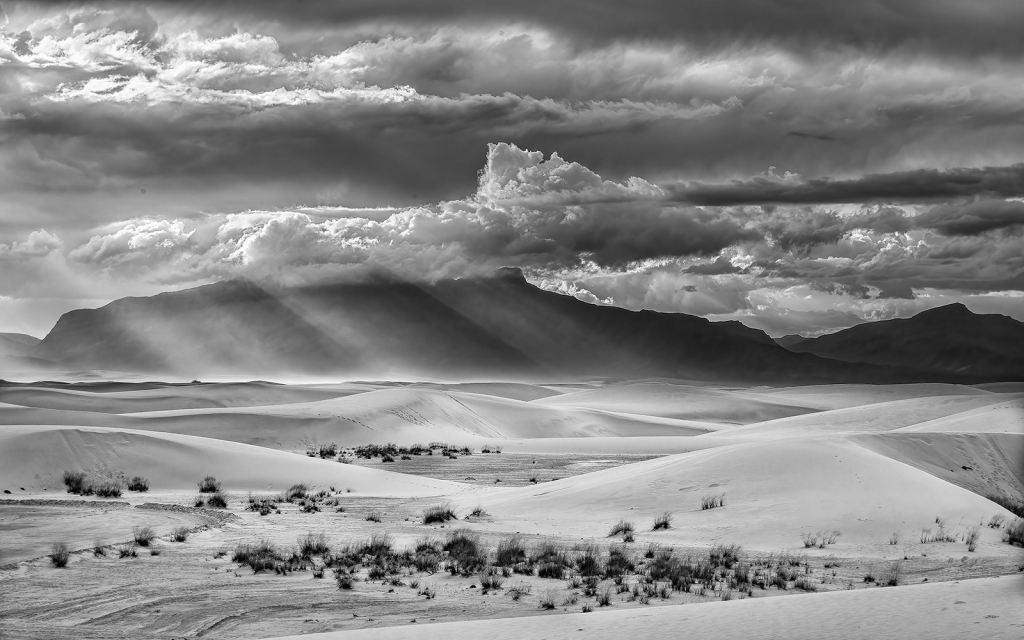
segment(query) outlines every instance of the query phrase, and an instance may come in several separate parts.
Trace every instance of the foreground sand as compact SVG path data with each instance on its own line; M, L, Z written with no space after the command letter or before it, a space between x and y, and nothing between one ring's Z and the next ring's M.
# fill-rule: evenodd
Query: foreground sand
M585 638L589 640L617 640L641 637L690 637L746 640L751 637L792 640L829 638L874 639L928 638L932 639L993 638L1020 638L1024 633L1024 607L1020 607L1024 591L1024 577L1001 577L901 587L892 589L836 592L781 599L753 599L665 607L640 611L606 610L586 614L548 615L512 621L502 619L418 625L287 637L277 640L353 640L387 638L396 640L431 637L455 640L542 638Z
M1005 544L1001 528L985 526L996 516L1011 522L1013 513L984 497L1024 495L1024 394L1018 385L838 385L791 388L728 388L649 380L609 384L590 382L570 385L349 383L332 385L106 383L83 386L52 384L0 386L0 491L0 587L0 629L11 638L269 637L364 628L428 623L516 617L516 625L482 622L437 626L443 633L562 637L600 626L607 636L684 626L719 637L755 627L762 636L780 626L799 634L834 620L874 625L856 610L911 611L900 620L833 637L944 637L962 622L941 625L944 587L971 590L960 607L978 632L995 638L1020 621L1007 610L990 613L985 602L1006 610L1004 592L1021 587L1015 576L1024 565L1021 548ZM323 532L334 548L386 531L401 549L423 536L442 537L453 525L474 531L492 551L499 540L518 532L529 546L546 539L568 547L593 541L606 550L609 527L622 518L635 524L634 555L653 544L700 556L715 544L741 544L748 559L795 556L820 594L758 589L745 601L717 602L719 594L674 593L645 605L620 596L611 606L580 618L578 601L545 613L537 606L543 594L557 591L559 602L572 592L562 581L515 575L500 589L484 596L471 577L424 573L402 576L403 587L366 580L365 574L350 592L301 570L285 576L257 573L229 561L234 545L266 538L287 550L306 532ZM334 442L343 447L390 442L406 445L433 441L471 447L477 453L452 459L440 455L343 463L306 457L307 445ZM67 495L60 476L67 468L101 476L145 475L152 489L113 500ZM245 509L245 494L273 495L298 482L329 494L321 511L309 513L288 502L266 517ZM93 555L97 542L109 550L141 525L154 526L161 538L133 559ZM193 509L197 479L215 474L229 495L228 510ZM461 517L446 528L420 523L423 507L449 501ZM904 587L880 589L862 580L902 561ZM53 568L46 554L53 542L67 542L75 553L65 569ZM921 530L937 530L939 520L954 542L921 542ZM829 545L805 548L803 537L838 531ZM439 595L430 601L418 596L411 582L431 583ZM167 534L179 525L194 532L186 543L172 543ZM724 494L726 506L703 511L702 497ZM673 518L669 530L651 531L654 518L667 511ZM977 526L978 546L969 552L963 537ZM530 585L531 593L513 600L509 586ZM485 447L502 446L503 454L479 453ZM934 634L908 631L934 623ZM487 515L467 516L478 505ZM379 511L380 523L364 519Z

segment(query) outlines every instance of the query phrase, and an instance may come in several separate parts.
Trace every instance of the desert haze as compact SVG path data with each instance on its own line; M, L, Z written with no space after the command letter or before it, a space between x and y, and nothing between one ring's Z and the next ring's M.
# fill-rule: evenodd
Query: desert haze
M177 639L539 638L1018 639L1024 636L1024 134L1024 5L1015 1L610 0L82 1L2 0L0 25L0 639L173 640Z

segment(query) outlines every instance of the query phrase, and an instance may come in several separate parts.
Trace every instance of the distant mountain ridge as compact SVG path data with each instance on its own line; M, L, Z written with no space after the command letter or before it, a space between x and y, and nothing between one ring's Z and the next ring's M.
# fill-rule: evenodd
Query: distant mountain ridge
M923 311L910 318L864 323L821 337L792 340L790 335L776 341L795 353L809 353L831 359L854 363L867 363L885 366L911 366L936 373L989 379L1024 380L1024 324L1006 316L995 314L975 314L962 304L956 303Z
M431 284L400 282L353 283L269 289L248 281L236 280L143 298L123 298L100 308L67 312L29 355L75 367L196 376L207 374L247 375L301 374L341 376L403 376L443 378L634 377L659 376L700 380L751 382L961 381L960 373L923 371L900 363L843 362L783 348L765 334L737 322L712 322L695 316L594 305L530 285L518 269L504 269L490 277L444 280Z

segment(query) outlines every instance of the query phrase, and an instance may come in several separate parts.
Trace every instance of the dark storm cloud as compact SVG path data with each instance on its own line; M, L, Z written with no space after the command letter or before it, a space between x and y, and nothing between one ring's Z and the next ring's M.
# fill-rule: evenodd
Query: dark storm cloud
M701 206L729 206L751 204L816 204L890 202L925 202L943 199L958 199L981 196L1010 198L1024 196L1024 163L1001 167L962 168L946 170L925 169L868 175L852 179L812 178L765 176L723 184L691 183L666 187L673 200Z
M947 235L975 235L998 229L1019 228L1024 225L1024 201L981 200L964 204L944 204L935 206L915 217L915 225L920 228L933 229Z
M309 0L286 3L268 0L249 0L245 2L172 1L158 2L176 11L219 14L227 18L302 25L340 24L369 21L401 21L425 24L458 21L524 21L544 24L572 36L582 43L602 43L610 39L682 39L706 48L767 42L796 49L841 46L868 48L909 47L943 53L1020 55L1024 50L1018 26L1024 21L1024 6L1014 0L977 0L969 3L952 0L853 0L841 3L812 0L636 0L627 3L616 0L593 0L583 3L551 2L547 0L439 0L428 2L417 0Z

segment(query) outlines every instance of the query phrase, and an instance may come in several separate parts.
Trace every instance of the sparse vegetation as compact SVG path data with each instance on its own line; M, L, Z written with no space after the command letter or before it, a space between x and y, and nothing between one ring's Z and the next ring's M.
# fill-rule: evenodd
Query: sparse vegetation
M1009 511L1019 518L1024 518L1024 499L1017 497L1009 497L996 494L990 494L985 497L1001 506Z
M842 534L839 530L834 530L830 532L819 531L815 533L804 533L800 535L805 548L811 548L816 547L822 549L829 545L835 544L837 540ZM892 538L890 538L890 544L896 544L891 542ZM897 536L898 543L898 534L893 533Z
M608 534L608 537L612 537L621 534L632 534L634 531L634 523L621 518L617 523L612 526Z
M527 561L526 548L520 535L512 535L500 541L497 546L496 557L496 565L504 567L511 567L518 565Z
M992 516L987 525L990 528L997 529L1001 528L1005 521L1005 517L1001 514L997 514Z
M96 541L93 546L93 550L94 556L99 557L106 557L106 547L101 541Z
M87 477L85 473L65 470L63 473L63 481L69 493L81 495L88 495L87 491L88 487Z
M724 493L719 495L706 495L701 498L701 506L702 510L705 510L717 508L725 506Z
M98 497L111 498L121 497L124 490L124 485L118 480L105 480L91 485L91 492Z
M115 547L118 553L118 558L124 558L129 557L133 558L137 557L137 544L133 541L128 541L126 542L120 543Z
M71 556L68 546L64 543L54 543L50 555L51 561L54 566L58 568L65 568Z
M382 514L378 511L374 510L365 515L365 520L368 521L378 523L382 522Z
M484 517L489 515L484 509L483 507L478 505L471 510L470 515L472 517Z
M1007 524L1004 529L1003 537L1003 541L1013 545L1024 546L1024 519L1018 518L1012 522Z
M968 546L968 552L975 552L980 535L980 529L977 525L967 530L964 535L964 543Z
M329 553L330 549L327 540L326 534L322 532L317 533L310 532L298 538L298 545L300 555L305 558L309 558L315 555L325 555Z
M220 491L221 485L219 481L217 481L215 477L211 475L207 475L202 480L197 483L200 493L215 493Z
M147 492L149 489L149 480L141 476L135 476L129 480L127 484L127 488L129 491L142 492Z
M556 595L554 591L549 591L542 596L541 597L539 603L539 608L546 610L552 610L556 608Z
M218 491L210 495L206 500L206 506L212 508L228 508L228 498L223 492Z
M152 527L148 526L135 526L133 529L133 538L135 543L140 546L148 547L152 541L156 538L156 534Z
M652 530L670 529L673 516L670 512L666 511L661 515L655 518Z
M179 526L172 530L172 537L173 541L181 543L186 541L190 533L189 527L184 526Z
M452 520L457 519L457 515L452 508L450 503L446 503L441 505L433 505L424 510L423 515L423 524L443 523Z
M886 586L898 586L902 580L903 564L903 560L898 560L889 564L883 577L882 585Z
M897 545L901 539L901 535L899 531L893 531L889 538L889 545Z

